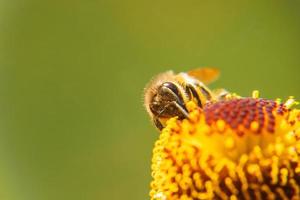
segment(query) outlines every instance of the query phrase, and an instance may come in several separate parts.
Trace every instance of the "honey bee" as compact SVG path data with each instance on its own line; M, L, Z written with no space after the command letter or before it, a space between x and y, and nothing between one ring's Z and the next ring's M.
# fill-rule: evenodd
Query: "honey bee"
M187 72L183 72L176 74L172 71L168 71L160 74L153 78L144 90L144 105L155 125L159 130L163 129L167 120L176 116L180 119L188 118L189 114L186 106L186 102L193 101L201 108L209 102L217 101L224 98L229 93L223 89L219 89L212 91L205 85L214 81L218 78L220 73L218 69L214 68L199 68Z

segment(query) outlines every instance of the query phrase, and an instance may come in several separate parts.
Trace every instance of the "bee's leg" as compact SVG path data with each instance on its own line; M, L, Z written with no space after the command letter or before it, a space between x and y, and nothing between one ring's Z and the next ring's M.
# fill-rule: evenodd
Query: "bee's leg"
M176 106L176 107L181 113L185 118L189 118L189 113L184 109L186 108L184 108L175 101L173 101L172 104Z
M197 90L193 84L187 84L186 87L186 89L190 99L192 100L194 98L196 99L198 106L198 107L202 108L203 106L200 98L197 92ZM200 86L198 87L201 89L203 89ZM207 94L209 94L208 92Z
M155 117L153 120L154 123L157 128L161 131L164 127L162 123L160 121L158 117Z
M164 111L165 109L162 110L162 111L155 116L153 118L153 122L157 128L161 131L165 126L161 123L160 119L159 119L161 115Z
M188 113L185 109L184 107L183 107L175 101L172 101L171 104L167 105L169 106L171 105L175 106L182 115L183 116L185 117L183 118L189 118L189 114ZM161 123L159 119L160 115L165 111L163 109L158 115L153 118L153 121L156 127L160 130L162 130L165 126Z
M226 100L228 94L230 94L228 91L222 88L218 89L216 89L212 91L216 97L218 101L219 100Z

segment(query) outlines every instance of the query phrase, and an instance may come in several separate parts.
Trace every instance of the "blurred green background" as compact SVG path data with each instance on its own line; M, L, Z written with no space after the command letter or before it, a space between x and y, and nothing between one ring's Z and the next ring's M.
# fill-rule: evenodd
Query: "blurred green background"
M158 135L142 106L142 92L145 85L155 74L171 69L179 72L202 66L216 66L223 72L219 81L211 85L212 88L223 87L245 96L251 94L252 89L259 89L263 97L269 98L295 96L300 99L299 73L300 69L300 19L300 1L212 1L202 0L180 1L147 1L59 0L0 0L0 200L87 200L118 199L135 200L148 199L151 155L153 144Z

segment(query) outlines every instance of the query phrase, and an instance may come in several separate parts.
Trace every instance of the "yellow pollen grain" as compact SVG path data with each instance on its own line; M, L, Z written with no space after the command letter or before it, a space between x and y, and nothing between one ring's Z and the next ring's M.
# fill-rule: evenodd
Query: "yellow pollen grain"
M253 121L250 126L250 129L254 132L256 132L258 130L259 126L258 122L254 121Z
M224 145L226 149L230 150L234 148L235 147L235 143L233 138L231 137L227 137L224 142Z
M287 184L288 172L287 168L283 168L280 170L281 178L281 183L279 183L283 186Z
M281 104L282 103L282 99L278 98L274 101L278 104Z
M259 91L258 90L254 90L252 93L252 97L256 99L259 98Z
M238 200L236 196L235 195L231 195L230 198L230 200Z
M192 112L189 114L189 119L190 121L195 123L196 121L197 123L199 114L197 110Z
M295 101L294 97L292 96L290 96L288 100L283 104L289 109L294 106L299 104L299 102Z
M154 194L154 200L167 200L166 196L161 192Z
M225 130L225 125L226 125L224 120L218 120L216 123L216 125L219 131L222 132Z
M275 145L275 151L277 156L281 156L282 152L283 153L285 149L283 148L285 148L284 145L285 144L279 143Z
M283 120L282 122L281 120L280 127L280 128L284 130L288 128L289 127L289 123L288 125L287 121Z
M276 184L278 181L278 172L279 174L278 164L279 160L277 156L273 156L272 159L271 172L272 184Z
M300 173L300 167L296 167L295 170L296 173Z
M196 110L197 107L195 103L191 101L187 103L186 106L187 110L190 112Z
M296 142L295 135L293 131L291 131L287 133L285 137L285 142L288 144L294 144L292 143Z
M259 166L256 164L251 164L249 165L248 165L247 169L248 173L256 177L261 181L262 181L262 175L261 177Z

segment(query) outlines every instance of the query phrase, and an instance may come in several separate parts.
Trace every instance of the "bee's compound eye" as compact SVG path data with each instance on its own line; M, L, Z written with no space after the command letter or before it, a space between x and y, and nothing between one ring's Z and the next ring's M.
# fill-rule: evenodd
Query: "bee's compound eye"
M163 87L170 89L174 94L178 96L179 95L179 91L177 87L174 83L170 82L166 82L162 84L162 88Z

